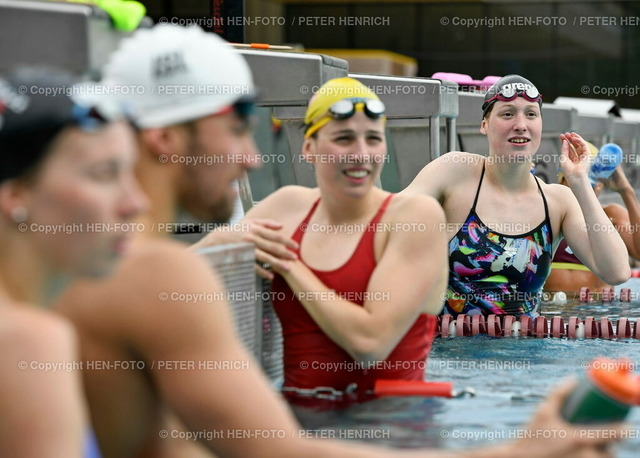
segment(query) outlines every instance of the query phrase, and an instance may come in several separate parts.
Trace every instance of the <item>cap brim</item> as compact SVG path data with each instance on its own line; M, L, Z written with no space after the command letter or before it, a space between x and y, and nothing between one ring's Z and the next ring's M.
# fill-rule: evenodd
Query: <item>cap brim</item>
M158 110L157 107L152 112L146 113L142 112L138 113L134 117L137 126L141 128L158 128L165 127L191 121L217 113L226 107L239 101L254 102L256 97L251 94L242 94L223 101L217 100L215 104L208 100L204 100L199 103L193 104L191 99L184 99L188 102L183 106L175 106L175 100L171 106Z

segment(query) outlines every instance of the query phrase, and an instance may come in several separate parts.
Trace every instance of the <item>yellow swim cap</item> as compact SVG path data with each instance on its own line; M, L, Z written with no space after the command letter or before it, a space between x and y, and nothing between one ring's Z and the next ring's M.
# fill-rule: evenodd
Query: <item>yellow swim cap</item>
M589 148L589 152L592 160L595 158L599 151L599 149L594 145L590 142L586 141L587 144ZM564 177L564 173L560 170L558 173L558 182L560 182Z
M361 82L355 79L347 77L343 77L330 80L321 86L317 92L309 101L304 121L306 126L305 138L309 138L332 119L329 113L329 108L335 103L341 100L348 99L370 99L379 100L379 97L374 92ZM364 111L362 104L355 108Z

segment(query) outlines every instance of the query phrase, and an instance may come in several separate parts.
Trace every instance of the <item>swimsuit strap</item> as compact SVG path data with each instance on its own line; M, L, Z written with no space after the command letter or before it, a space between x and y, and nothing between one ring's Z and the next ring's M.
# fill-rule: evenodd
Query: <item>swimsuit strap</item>
M546 198L544 193L539 182L539 178L534 175L535 182L542 197L544 206L545 214L545 220L550 221L548 206ZM479 196L480 189L482 184L485 171L486 160L483 164L481 175L472 207L471 206L471 210L475 211L475 210Z
M320 197L319 196L313 204L306 216L303 220L297 227L292 237L293 240L299 243L301 243L303 235L306 231L306 228L320 201Z
M534 175L534 178L536 182L538 188L543 200L545 212L545 220L550 221L548 206L546 198L539 182L539 178Z
M475 197L471 210L475 212L476 205L478 200L479 194L483 179L485 171L485 167L486 161L483 161L483 165L481 175L477 189Z
M384 200L382 204L377 212L374 216L369 223L368 228L371 229L373 225L378 224L381 219L383 215L386 210L389 203L394 195L393 193L390 193Z

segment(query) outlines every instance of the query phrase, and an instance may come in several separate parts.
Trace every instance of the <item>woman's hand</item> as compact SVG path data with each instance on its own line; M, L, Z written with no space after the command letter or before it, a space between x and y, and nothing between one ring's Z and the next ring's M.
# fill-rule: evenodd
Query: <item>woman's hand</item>
M281 230L283 225L273 220L265 219L252 219L243 221L243 224L248 224L248 230L242 235L242 240L252 243L256 246L256 259L258 263L256 268L258 275L269 280L273 280L274 276L273 271L280 273L287 272L291 267L291 263L297 260L298 256L293 250L298 250L299 246L296 242L289 238L282 235Z
M567 133L559 135L562 142L560 162L560 167L568 182L570 182L571 177L580 176L587 176L590 165L590 153L589 148L586 142L581 136L576 133Z

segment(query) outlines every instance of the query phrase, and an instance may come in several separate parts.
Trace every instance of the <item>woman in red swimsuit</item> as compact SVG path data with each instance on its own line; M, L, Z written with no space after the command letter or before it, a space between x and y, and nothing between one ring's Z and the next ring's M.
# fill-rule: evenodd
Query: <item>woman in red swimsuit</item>
M306 129L302 157L314 165L318 188L287 186L276 191L250 210L243 221L252 223L252 240L259 246L258 259L271 265L273 273L262 272L273 280L272 300L283 326L284 346L285 389L329 387L342 391L356 383L358 392L371 389L377 378L422 380L429 350L447 279L447 255L443 211L432 197L394 195L374 186L386 157L384 106L373 92L353 78L340 78L327 82L310 101L306 116Z

